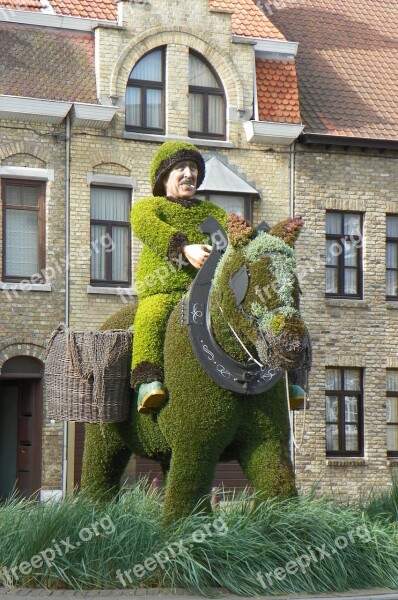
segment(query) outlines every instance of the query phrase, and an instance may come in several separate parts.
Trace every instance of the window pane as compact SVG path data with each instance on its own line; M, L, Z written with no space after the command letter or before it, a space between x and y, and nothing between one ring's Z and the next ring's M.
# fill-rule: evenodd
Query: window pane
M200 94L195 94L189 93L189 131L202 132L203 130L203 96Z
M6 272L7 276L26 277L31 276L39 271L39 263L38 258L39 242L38 211L6 209Z
M128 243L129 229L126 227L112 227L112 234L113 247L112 252L112 280L117 281L129 281L128 264Z
M224 104L222 96L218 96L208 95L208 133L218 134L222 135L224 132Z
M219 89L219 85L216 78L209 68L204 62L194 55L190 54L189 57L189 85L205 87L215 88Z
M326 421L329 422L338 421L338 398L335 396L327 396L326 399Z
M358 439L358 425L345 425L345 441L346 451L353 451L357 452L359 448Z
M128 86L126 90L126 124L132 126L141 126L141 93L142 93L140 88L132 87Z
M7 205L18 206L23 206L22 193L22 186L18 185L6 184L6 201Z
M355 397L346 396L345 399L345 421L348 422L354 422L354 423L358 422L358 399Z
M106 275L105 266L106 246L100 241L105 239L106 231L106 227L101 225L91 225L91 279L100 280L106 280Z
M386 294L389 296L394 296L398 295L398 272L396 271L388 271L386 274Z
M337 293L338 291L338 272L336 268L327 268L326 271L326 284L325 289L326 293Z
M387 237L393 237L398 238L398 216L387 216Z
M398 425L388 425L387 428L387 451L392 452L397 452L398 450Z
M329 424L327 425L326 426L326 447L327 451L338 451L339 449L338 432L338 426L334 424L331 425Z
M357 244L354 242L350 240L344 240L344 264L347 266L357 266Z
M326 240L326 263L329 265L333 265L338 266L338 258L340 254L341 256L342 250L342 245L340 241L334 240Z
M329 234L338 234L342 233L341 222L341 215L338 213L327 213L326 216L326 232Z
M398 398L387 398L386 405L386 419L387 423L393 423L398 424Z
M398 391L398 371L396 370L387 370L386 377L386 387L387 391Z
M130 79L136 79L140 80L162 82L162 50L157 50L147 55L138 62L132 70L130 75Z
M153 128L162 128L162 90L157 90L147 89L146 96L146 126Z
M344 390L350 390L359 391L361 390L360 373L359 369L344 369Z
M349 234L359 236L357 235L361 235L361 216L357 214L344 214L344 234Z
M387 268L398 268L397 253L398 244L389 242L386 246L386 264Z
M347 294L357 294L357 271L356 269L352 269L346 268L344 272L344 293Z
M109 188L91 187L91 219L107 221L129 221L130 203L130 191L126 189Z
M239 196L215 195L210 195L210 201L224 209L227 213L232 212L243 217L244 217L244 198Z
M23 206L30 207L34 207L38 208L39 202L39 188L27 186L23 186L22 190Z
M327 369L326 370L326 380L325 389L328 390L340 390L342 389L341 378L341 373L340 369L337 369L329 368Z

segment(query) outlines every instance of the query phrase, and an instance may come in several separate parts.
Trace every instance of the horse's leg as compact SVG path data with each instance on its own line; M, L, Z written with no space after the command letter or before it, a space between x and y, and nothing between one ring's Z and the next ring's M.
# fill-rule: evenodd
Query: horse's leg
M245 413L245 418L239 428L239 440L237 457L246 476L253 482L255 489L262 497L271 497L275 496L286 497L296 495L293 470L290 458L289 429L289 423L283 383L278 383L267 394L241 401L250 403L250 407Z
M209 492L214 476L215 468L219 458L219 452L212 449L200 448L195 450L188 442L185 448L181 443L173 453L167 482L164 509L164 519L166 523L189 515L195 509L211 512Z
M85 442L83 458L82 483L82 488L86 488L89 495L93 497L111 498L118 492L120 484L120 480L132 452L124 443L121 434L121 429L127 425L123 423L107 424L102 426L95 424L86 424L85 429Z

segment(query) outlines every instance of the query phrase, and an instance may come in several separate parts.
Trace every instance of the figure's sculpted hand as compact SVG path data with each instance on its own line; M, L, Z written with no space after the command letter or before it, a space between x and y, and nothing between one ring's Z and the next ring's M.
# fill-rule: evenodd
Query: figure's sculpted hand
M204 263L206 259L209 255L212 249L210 245L204 244L193 244L184 246L183 252L188 261L198 270Z

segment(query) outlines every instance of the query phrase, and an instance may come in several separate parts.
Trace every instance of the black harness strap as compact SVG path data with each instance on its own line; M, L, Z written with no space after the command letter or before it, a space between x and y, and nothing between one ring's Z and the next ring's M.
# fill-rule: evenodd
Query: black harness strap
M183 322L187 325L192 348L200 364L204 370L219 387L241 394L248 395L264 393L283 377L283 372L270 369L266 364L263 369L253 363L244 364L233 359L220 347L214 338L211 328L209 297L215 270L228 245L226 233L216 219L209 217L200 227L200 231L210 235L213 243L212 251L199 271L193 283L188 299L183 305ZM248 276L246 272L240 270L230 281L231 287L235 285L238 296L243 298L247 290Z

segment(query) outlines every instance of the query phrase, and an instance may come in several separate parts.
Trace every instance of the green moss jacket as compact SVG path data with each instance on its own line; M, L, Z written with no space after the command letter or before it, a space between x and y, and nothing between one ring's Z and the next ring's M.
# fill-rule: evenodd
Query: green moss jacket
M208 236L202 234L198 229L199 225L209 216L213 216L226 228L226 215L225 211L213 203L196 199L184 200L170 200L164 197L149 197L141 200L134 204L131 213L131 221L134 235L144 243L138 266L136 276L136 288L138 296L142 298L160 293L167 293L177 290L186 290L198 271L190 264L182 253L183 245L188 244L211 243Z

